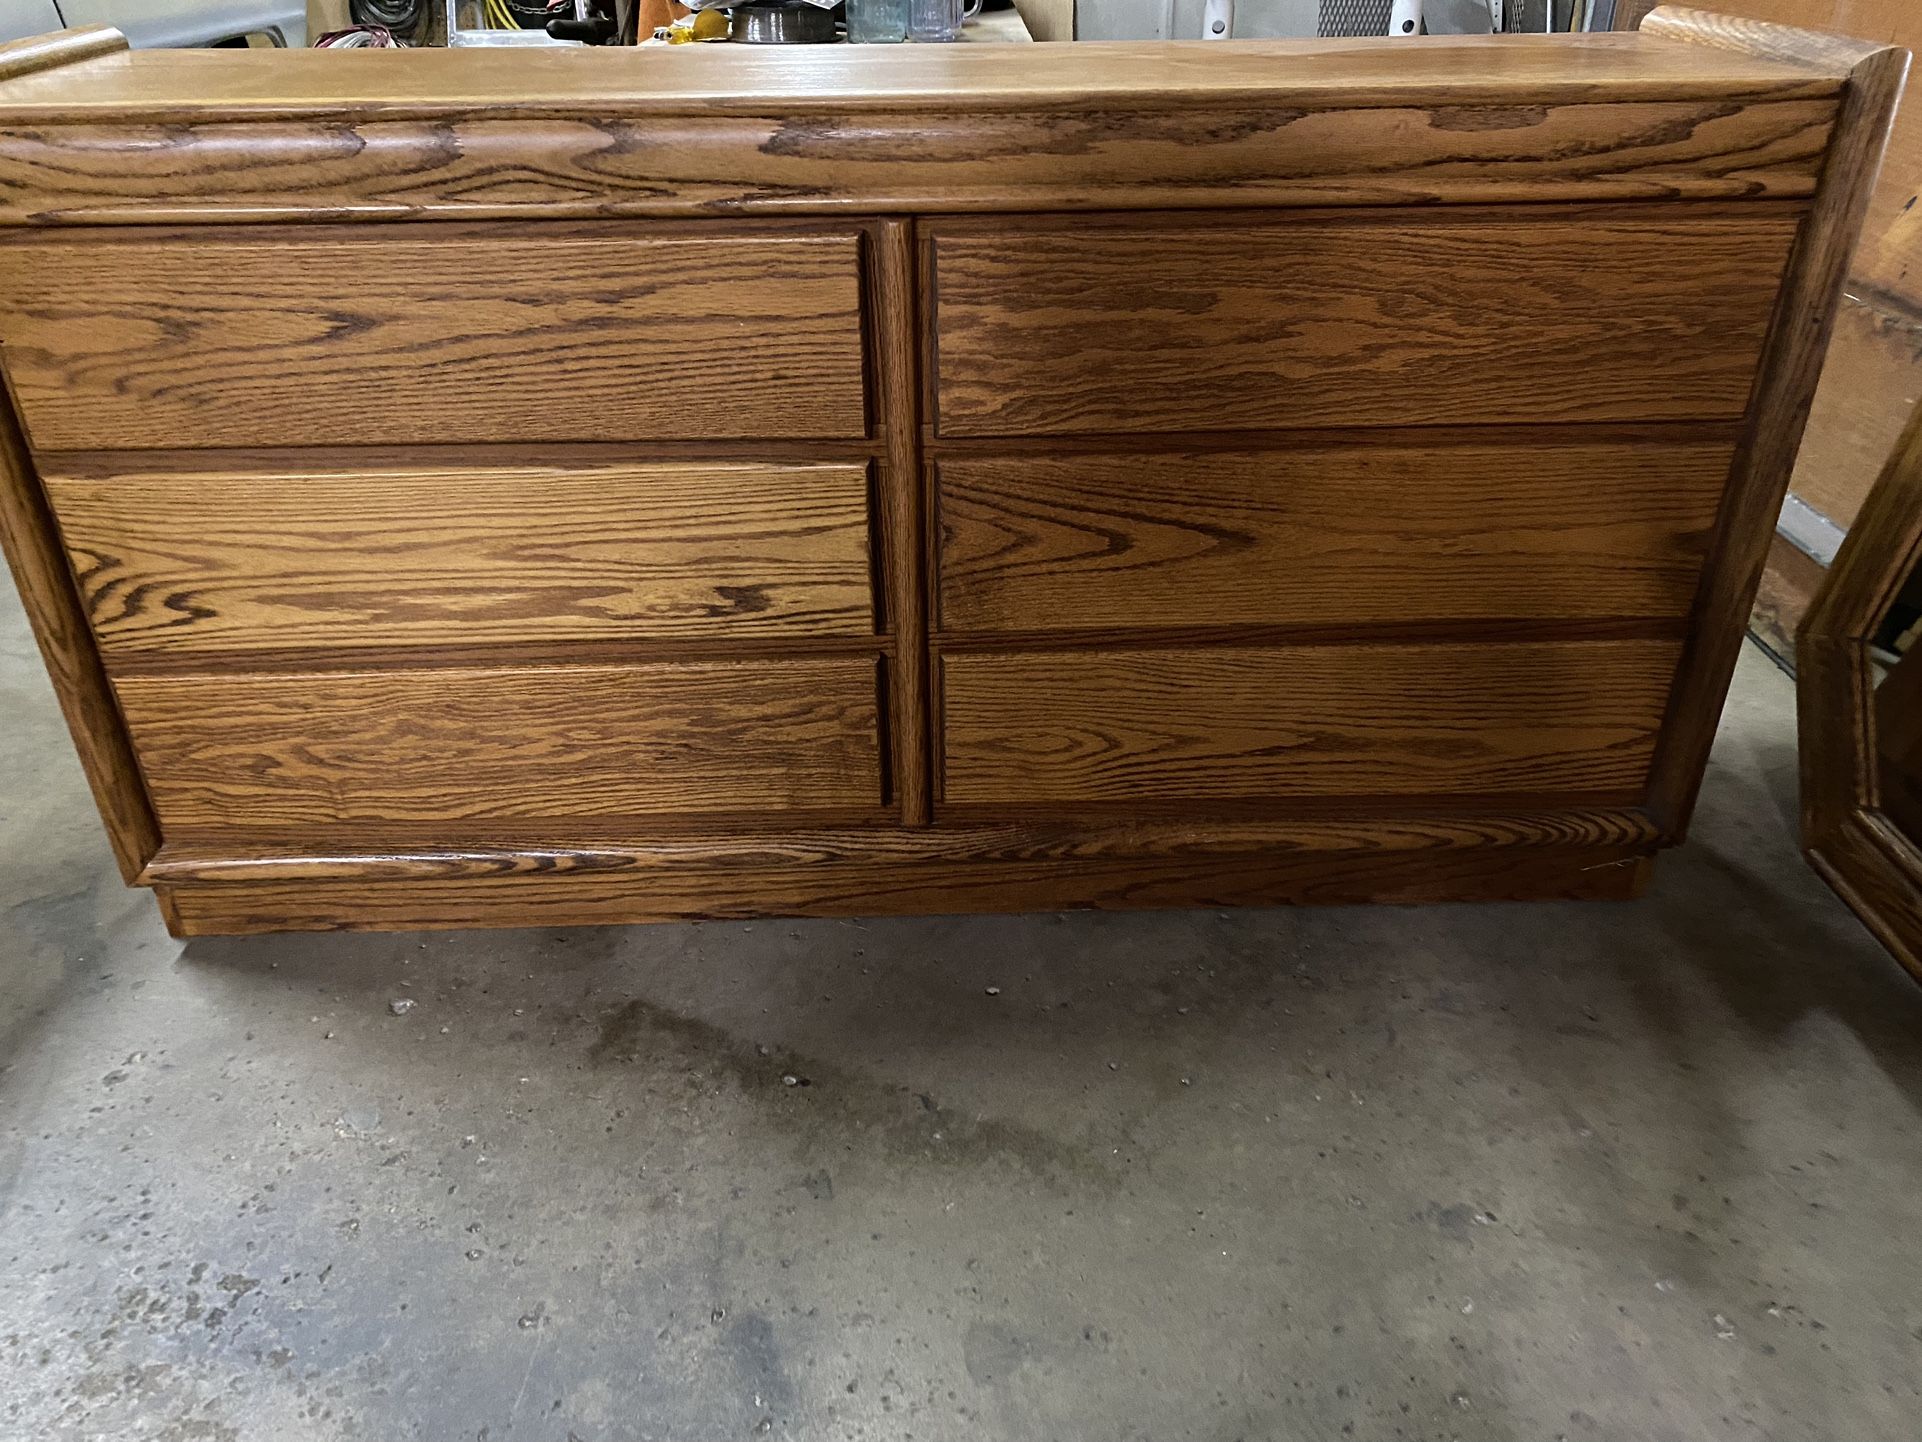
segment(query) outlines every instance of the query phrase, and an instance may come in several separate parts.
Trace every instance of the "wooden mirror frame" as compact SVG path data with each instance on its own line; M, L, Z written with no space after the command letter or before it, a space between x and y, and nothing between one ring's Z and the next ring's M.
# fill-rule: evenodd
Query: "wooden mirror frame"
M1922 982L1922 839L1911 839L1882 809L1876 735L1875 686L1866 648L1891 603L1922 560L1922 405L1918 405L1798 631L1797 662L1803 847L1812 866L1917 980Z

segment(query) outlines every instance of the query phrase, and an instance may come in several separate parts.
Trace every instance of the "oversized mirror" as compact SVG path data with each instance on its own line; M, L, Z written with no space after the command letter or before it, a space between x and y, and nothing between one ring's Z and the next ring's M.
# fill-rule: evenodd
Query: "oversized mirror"
M1797 647L1804 846L1812 864L1912 974L1922 981L1922 406L1918 406L1801 627Z

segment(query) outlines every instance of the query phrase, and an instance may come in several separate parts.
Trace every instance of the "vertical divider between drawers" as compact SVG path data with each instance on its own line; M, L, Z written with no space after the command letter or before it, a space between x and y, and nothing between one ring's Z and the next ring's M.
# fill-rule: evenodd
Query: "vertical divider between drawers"
M893 758L892 789L903 825L920 826L929 823L931 780L924 499L920 430L917 278L911 221L885 218L868 233L866 272L872 351L872 421L885 445L880 470L878 530L884 594L891 642L888 698Z

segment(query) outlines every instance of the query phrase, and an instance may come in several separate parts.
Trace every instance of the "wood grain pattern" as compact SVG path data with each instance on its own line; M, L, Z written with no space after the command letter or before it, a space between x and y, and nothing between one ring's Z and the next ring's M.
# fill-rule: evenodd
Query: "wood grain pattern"
M1570 899L1615 900L1638 896L1648 876L1648 856L1636 847L1488 847L1441 853L1260 853L1173 862L1163 859L941 866L888 860L730 871L681 870L404 881L239 881L158 888L171 931L181 936L290 931L430 929L482 926L540 927L765 916L864 916L1171 907Z
M160 830L60 546L56 529L11 407L0 394L0 542L122 876L131 885L160 844Z
M42 35L23 37L0 44L0 81L10 81L35 73L127 51L128 43L120 32L108 26L79 26Z
M958 98L941 115L923 111L671 115L631 120L591 113L507 121L464 114L417 120L72 123L0 124L0 224L283 221L320 214L354 219L692 216L716 214L884 213L1697 198L1800 197L1811 193L1834 112L1833 83L1803 75L1782 88L1824 98L1750 101L1728 95L1677 101L1554 101L1532 93L1433 107L1387 102L1302 110L1261 102L1238 111L1193 106L974 113Z
M1922 311L1922 214L1912 202L1922 191L1922 106L1899 107L1892 124L1888 148L1851 265L1849 292L1858 295L1878 294L1895 301L1912 316ZM1922 9L1910 0L1715 0L1715 10L1794 27L1833 32L1884 45L1922 51ZM1873 479L1875 466L1871 463L1849 507L1852 512ZM1820 431L1820 417L1811 419L1811 435Z
M141 117L159 121L339 118L343 111L392 118L436 119L492 112L517 122L564 113L659 119L678 114L873 114L905 109L936 116L964 107L988 113L1156 108L1308 108L1361 101L1469 106L1515 97L1539 101L1800 98L1836 95L1842 71L1794 58L1769 59L1749 51L1708 51L1640 36L1516 35L1491 44L1486 37L1430 36L1419 48L1385 47L1377 40L1249 40L1197 46L1155 42L1022 50L903 47L864 52L712 46L693 52L412 50L400 54L284 52L242 58L211 51L141 51L92 62L67 77L29 77L0 93L0 126Z
M141 875L145 884L356 878L366 880L465 878L542 873L672 870L752 870L826 866L869 860L949 866L1015 862L1044 866L1061 861L1179 859L1254 853L1388 852L1537 847L1556 849L1646 847L1657 839L1651 821L1636 809L1584 807L1489 809L1472 799L1438 799L1413 812L1405 802L1310 798L1260 818L1161 819L1085 815L1072 820L943 822L932 827L782 827L778 832L743 827L724 832L655 828L647 835L578 820L549 836L522 824L498 826L491 844L480 841L481 827L465 826L466 844L422 845L417 837L386 836L363 824L334 837L310 831L299 840L249 844L175 843L164 846Z
M1803 622L1803 639L1861 643L1872 636L1922 560L1922 409L1918 409L1909 419L1889 454L1865 507L1843 541L1823 587Z
M70 477L51 467L45 480L92 624L106 654L193 659L212 651L603 640L858 636L874 631L865 466L654 463L445 469L154 472L135 467L108 476Z
M1857 811L1808 850L1808 858L1816 870L1898 962L1922 983L1922 865L1918 865L1916 849L1907 839L1894 834L1877 815Z
M692 215L724 210L891 212L1808 194L1840 84L1820 68L1625 36L1431 38L1417 50L1347 42L1057 47L772 51L716 45L697 52L497 53L479 50L253 58L242 65L196 52L144 52L78 66L69 84L31 76L0 95L0 223L333 216Z
M143 449L135 456L114 448L48 451L47 461L65 479L105 480L133 472L154 477L215 474L307 475L349 471L417 473L459 471L511 472L526 469L599 469L689 463L768 465L866 464L884 449L871 438L677 440L646 443L616 442L473 443L453 434L428 444L351 446L329 445Z
M1922 981L1922 838L1904 834L1882 813L1883 770L1874 677L1865 644L1922 562L1922 411L1914 412L1803 622L1797 641L1797 688L1803 846L1818 871L1903 964Z
M364 822L445 826L463 821L879 807L879 728L873 659L849 657L805 660L261 675L134 676L119 679L117 689L158 813L170 836L178 829L270 837L290 829Z
M1534 792L1607 793L1638 790L1646 776L1678 646L1668 641L1228 648L1210 650L948 655L942 658L944 801L958 804L1123 803L1239 797Z
M1637 30L1644 36L1676 40L1686 44L1749 57L1801 64L1833 73L1851 74L1859 64L1890 51L1888 45L1847 35L1681 5L1659 5L1641 20Z
M1877 769L1876 790L1879 808L1895 830L1909 839L1922 855L1922 646L1912 646L1892 665L1875 690L1873 722Z
M925 826L931 815L932 770L927 641L929 603L924 563L926 550L920 415L919 333L914 239L910 223L892 220L881 223L876 232L871 273L874 297L877 420L887 451L882 469L879 513L887 623L895 641L885 675L892 726L893 783L905 826Z
M416 443L445 439L452 428L471 442L862 436L865 432L859 272L855 231L648 237L627 229L439 229L370 226L336 231L184 232L0 237L0 336L16 401L38 449Z
M1651 779L1649 803L1669 836L1685 838L1743 636L1810 408L1850 258L1908 66L1907 51L1871 47L1853 64L1819 193L1783 277L1749 411L1751 425L1740 443L1695 605L1695 620L1684 652ZM1818 61L1832 60L1835 39L1770 27L1753 44L1769 57L1803 44ZM1713 45L1753 35L1752 29L1706 26L1688 14L1677 14L1657 27L1679 35L1701 30ZM1667 12L1659 10L1644 24L1653 24Z
M1744 219L1670 212L1543 220L1506 214L1321 221L1276 216L1261 223L1073 225L1016 221L934 226L938 432L954 436L1243 429L1281 426L1714 419L1743 413L1797 217L1757 210Z
M6 537L106 793L150 808L123 852L178 930L611 921L670 916L1634 894L1698 775L1742 611L1744 548L1771 528L1810 361L1900 67L1886 52L1668 13L1639 36L1277 46L686 48L672 54L100 55L0 84L0 358L38 454L13 435ZM111 671L90 646L48 495L59 506ZM1730 452L1735 489L1709 518Z
M1517 618L1479 621L1410 619L1393 622L1358 620L1315 624L1259 625L1236 623L1202 626L1037 628L1017 631L945 631L933 637L933 648L940 654L953 655L986 652L1065 652L1095 649L1211 649L1219 647L1440 644L1484 646L1529 642L1678 641L1688 632L1688 618L1612 618L1588 619Z
M1501 443L1304 446L1280 450L1072 456L948 456L939 463L941 620L944 628L968 630L1475 619L1682 616L1689 609L1732 451L1731 444L1571 439Z
M1861 507L1910 410L1922 394L1922 204L1922 105L1911 102L1896 109L1877 181L1868 204L1790 484L1794 495L1846 528ZM1774 22L1838 32L1915 51L1922 48L1922 7L1911 0L1715 0L1716 9ZM1758 595L1758 614L1766 607L1774 614L1757 621L1758 633L1791 629L1814 592L1795 557L1772 546ZM1773 636L1764 643L1785 655L1782 643Z
M1855 816L1873 812L1877 800L1875 752L1872 730L1873 702L1872 678L1859 642L1811 631L1807 616L1796 642L1801 831L1804 851L1814 851L1849 825Z

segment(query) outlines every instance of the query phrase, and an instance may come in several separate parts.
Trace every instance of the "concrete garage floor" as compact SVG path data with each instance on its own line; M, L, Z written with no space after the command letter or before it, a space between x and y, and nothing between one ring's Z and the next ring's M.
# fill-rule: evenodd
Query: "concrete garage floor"
M1233 1438L1914 1438L1922 1392L1922 998L1796 857L1791 685L1757 653L1745 657L1692 844L1664 863L1643 903L1010 917L171 942L146 896L121 889L30 641L9 596L0 628L0 900L0 1437L205 1439Z

